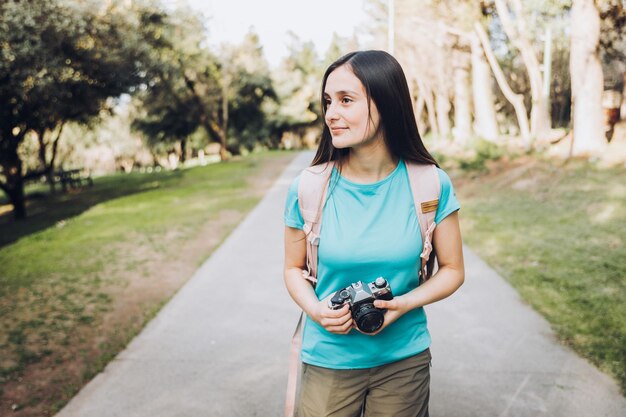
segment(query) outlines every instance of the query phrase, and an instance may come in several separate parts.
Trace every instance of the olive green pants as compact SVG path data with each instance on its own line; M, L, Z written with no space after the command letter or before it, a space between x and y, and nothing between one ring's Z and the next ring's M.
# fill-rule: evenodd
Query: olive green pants
M428 411L431 355L429 349L419 354L400 361L368 369L335 370L303 364L300 396L296 413L297 417L384 417L428 417Z

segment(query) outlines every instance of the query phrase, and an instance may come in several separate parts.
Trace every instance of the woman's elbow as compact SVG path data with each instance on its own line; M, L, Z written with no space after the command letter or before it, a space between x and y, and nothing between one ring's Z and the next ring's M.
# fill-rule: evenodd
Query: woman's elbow
M457 289L461 287L465 281L465 270L464 265L460 265L459 267L454 268L456 281L457 285Z

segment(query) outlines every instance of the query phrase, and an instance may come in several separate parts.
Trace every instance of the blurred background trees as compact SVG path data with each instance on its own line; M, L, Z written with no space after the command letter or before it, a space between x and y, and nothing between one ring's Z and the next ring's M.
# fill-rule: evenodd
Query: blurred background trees
M435 144L470 150L478 140L517 146L524 150L553 149L568 155L596 155L605 151L622 116L626 44L624 38L626 13L620 0L463 0L363 0L370 20L350 39L335 38L323 57L319 55L312 43L289 34L289 54L272 69L267 62L258 36L251 30L240 44L209 48L211 26L201 15L177 2L178 7L165 8L158 0L113 1L77 0L5 0L0 5L0 186L10 201L17 219L25 216L24 182L46 178L53 192L55 171L80 167L99 173L134 170L160 165L168 168L208 158L225 159L237 154L264 148L293 148L316 145L322 123L319 101L320 80L327 65L347 51L372 48L392 50L404 67L414 100L414 109L421 133Z

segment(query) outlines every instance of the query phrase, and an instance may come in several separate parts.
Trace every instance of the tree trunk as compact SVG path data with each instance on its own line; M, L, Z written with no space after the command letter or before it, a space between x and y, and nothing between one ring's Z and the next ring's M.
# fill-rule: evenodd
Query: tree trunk
M426 126L423 120L423 112L425 105L425 100L422 92L420 91L416 100L415 107L415 115L416 121L420 135L424 135L426 131Z
M516 17L514 23L510 15L507 2L504 0L495 0L496 8L504 29L512 44L519 50L529 78L532 102L530 121L530 136L535 139L539 138L545 135L551 127L551 122L549 110L547 103L542 94L543 80L541 72L541 67L530 42L526 35L528 32L523 16L523 12L520 0L513 0Z
M184 164L186 160L186 156L187 151L186 146L187 139L185 138L181 138L180 141L180 154L181 154L180 158L181 164Z
M38 144L39 145L38 154L39 161L42 171L46 171L47 168L46 151L47 144L45 142L45 129L41 129L34 132L37 138Z
M573 138L572 155L588 155L600 152L605 146L601 99L603 88L603 73L598 54L600 30L600 22L599 15L593 0L574 0L572 5L571 18L572 35L571 42L570 65L572 92Z
M425 83L420 80L417 81L420 93L424 98L427 112L428 122L432 134L435 138L439 137L439 131L437 121L435 103L433 97L433 92L431 88Z
M498 128L494 103L494 98L492 90L492 79L490 70L485 58L484 53L477 35L470 35L471 41L472 82L474 106L475 128L477 135L491 141L497 140L498 136Z
M63 120L60 125L59 130L56 137L53 141L52 146L51 156L48 169L47 170L49 176L47 179L50 185L51 194L55 192L54 176L56 159L57 158L58 146L65 123Z
M437 122L439 133L441 138L449 139L451 135L450 116L451 105L450 100L447 94L441 92L437 92L435 96L436 104L436 112Z
M51 195L55 193L54 173L54 169L60 137L65 123L63 122L59 125L59 130L55 139L52 140L52 145L50 161L47 161L47 148L50 143L45 141L45 137L46 129L36 131L35 133L37 137L39 145L38 153L41 167L43 172L46 177L46 181L49 186Z
M225 151L227 147L228 137L228 130L229 108L229 100L228 93L230 81L227 76L223 79L222 92L222 130L223 134L220 152L220 154ZM222 161L225 159L225 155L221 155Z
M465 52L455 49L453 53L454 71L454 76L453 80L454 86L454 126L453 133L455 141L462 145L466 145L471 135L471 111L470 75L469 71L470 61L470 56Z
M50 166L47 162L46 154L47 144L45 138L46 129L36 130L35 132L38 142L39 147L38 152L39 161L42 171L46 177L46 181L50 189L50 193L53 194L55 193L55 188L53 174L52 170Z
M524 102L524 96L520 94L516 94L510 87L489 44L488 37L484 29L479 23L475 23L475 29L488 61L499 86L504 95L513 106L515 110L522 138L527 146L530 146L531 138L526 109Z
M17 145L22 139L10 138L12 139L3 139L3 145L0 151L0 164L2 167L2 171L6 179L6 183L0 184L0 188L5 192L10 202L13 206L13 215L16 220L24 219L26 216L24 186L22 174L22 162L19 157L17 150Z

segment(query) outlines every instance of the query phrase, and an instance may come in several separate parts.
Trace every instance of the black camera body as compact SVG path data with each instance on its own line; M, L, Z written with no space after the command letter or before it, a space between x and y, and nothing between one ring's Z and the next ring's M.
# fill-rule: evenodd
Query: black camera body
M386 310L374 307L373 302L378 299L385 300L390 300L394 298L391 289L387 280L382 277L379 277L372 282L367 284L360 281L353 283L349 286L336 292L329 301L329 308L334 309L339 309L347 303L350 307L352 315L358 329L365 333L372 333L380 329L384 322L384 314Z

